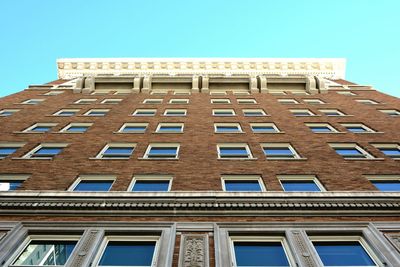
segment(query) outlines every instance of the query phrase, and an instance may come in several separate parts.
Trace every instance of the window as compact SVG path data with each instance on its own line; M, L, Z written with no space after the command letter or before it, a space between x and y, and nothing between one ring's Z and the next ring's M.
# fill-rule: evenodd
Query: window
M158 133L179 133L183 132L184 124L182 123L159 123L157 128L156 131Z
M232 91L233 95L250 95L250 93L246 91L233 91L233 93Z
M280 131L277 126L273 123L251 123L250 125L253 132L256 133L276 133L280 132Z
M148 126L148 123L127 123L123 124L121 128L120 128L118 132L123 133L144 133L146 130Z
M289 111L293 114L293 115L297 117L310 116L315 116L315 114L309 110L307 109L293 109Z
M71 186L69 190L69 191L73 191L77 192L81 191L86 192L106 192L110 190L115 180L115 177L111 176L93 175L86 175L84 176L80 176Z
M355 93L348 91L338 91L337 93L341 95L345 95L352 96L357 95Z
M231 236L231 243L234 266L241 267L255 266L264 267L285 267L294 266L291 259L288 254L289 249L285 239L283 237L275 236L266 237L266 236L251 237L239 236L237 237Z
M78 112L80 111L77 109L63 109L61 110L60 110L53 114L55 116L73 116Z
M119 99L113 98L115 99L105 99L101 101L101 104L119 104L122 100L123 99Z
M83 133L87 131L90 126L92 126L92 123L70 123L70 124L63 128L60 132L67 133Z
M293 99L278 99L278 102L282 104L299 104L299 102L297 100Z
M38 133L42 133L49 132L52 128L53 127L57 125L56 123L38 123L29 127L22 132Z
M85 113L86 116L105 116L108 112L110 110L106 109L92 109Z
M18 189L26 179L28 179L29 176L28 175L8 174L1 174L0 177L0 191L13 191Z
M215 132L218 133L241 133L243 132L239 123L215 123L214 126Z
M264 110L260 109L244 109L243 111L243 115L247 117L264 116L266 116L266 114Z
M240 104L257 104L257 101L254 99L248 98L245 98L241 99L237 99L237 103Z
M162 192L166 192L170 191L172 179L172 177L168 175L136 175L133 179L128 191L137 192L148 192L153 191Z
M145 104L161 104L163 101L163 99L146 99L142 102Z
M187 110L185 109L166 109L164 113L164 116L186 116L187 112Z
M189 92L180 92L174 91L174 95L191 95L191 93Z
M135 266L146 267L155 266L155 263L157 251L157 246L159 237L145 236L107 236L103 242L101 249L101 255L98 257L96 266L112 266L116 267L123 266Z
M46 99L29 99L24 101L20 104L27 104L34 105L39 104L45 100Z
M292 94L295 95L311 95L307 92L303 91L292 91Z
M154 116L156 113L156 109L136 109L133 114L133 116Z
M347 116L347 115L340 111L336 109L327 109L323 110L318 110L322 113L327 116Z
M80 237L78 236L59 236L55 235L47 236L40 236L30 235L27 240L25 247L22 251L13 262L10 266L64 266L67 262L69 258L77 244Z
M380 176L371 176L367 177L370 181L379 191L388 192L400 192L400 176L398 175L382 175Z
M287 95L285 92L281 91L277 91L273 92L273 91L269 93L272 95Z
M265 144L261 144L262 148L267 159L300 159L300 157L296 151L290 144L286 143L267 143Z
M218 99L211 99L211 103L214 104L228 104L232 103L230 101L230 99L226 99L220 98Z
M400 111L398 110L392 109L389 109L385 110L378 110L380 111L388 115L388 116L395 117L400 117Z
M217 147L218 154L218 158L223 159L249 159L253 158L253 157L249 148L247 144L233 143L229 143L231 144L218 144Z
M308 126L312 132L317 133L338 133L338 132L334 127L327 123L306 123L306 126Z
M178 159L179 149L180 148L179 144L165 143L159 144L150 144L148 147L144 156L145 159Z
M344 124L340 124L344 127L350 132L355 133L375 133L375 131L363 124L359 123L346 123Z
M213 109L212 112L213 112L213 116L235 116L235 113L233 109Z
M48 96L52 96L57 95L64 93L64 91L50 91L44 94L44 95Z
M354 101L361 103L369 105L374 105L379 104L379 103L373 100L367 99L357 99Z
M392 144L389 143L385 144L372 144L381 151L385 156L395 159L400 159L400 148L399 144Z
M170 99L169 104L187 104L189 103L189 99Z
M68 144L42 143L44 144L41 144L25 155L24 154L23 158L42 159L53 159L56 155L60 154L63 150Z
M91 104L97 101L97 99L79 99L75 101L74 104Z
M4 110L0 110L0 116L7 117L5 116L10 116L19 111L18 109L2 109Z
M210 95L227 95L227 93L225 92L210 92Z
M326 104L325 102L319 99L303 99L304 102L308 104Z
M19 148L23 146L23 144L19 143L0 143L0 159L3 159L17 151Z
M110 143L112 144L107 144L100 152L96 157L96 158L105 159L129 159L133 152L135 148L136 144L132 143Z
M335 150L337 154L341 155L344 159L371 159L374 157L371 155L356 144L354 143L331 143L330 146Z
M368 247L365 241L360 237L354 236L345 236L341 237L336 235L335 236L321 237L312 237L310 238L315 249L320 259L324 266L364 266L362 267L371 266L379 266L374 260L371 252Z
M284 191L289 192L316 192L325 191L324 187L322 185L315 176L303 175L286 175L282 176L278 176L278 178L281 184Z
M265 191L265 188L262 181L261 177L256 175L230 175L228 176L224 176L221 178L222 182L222 186L224 191L232 192L243 191L251 191L258 192Z

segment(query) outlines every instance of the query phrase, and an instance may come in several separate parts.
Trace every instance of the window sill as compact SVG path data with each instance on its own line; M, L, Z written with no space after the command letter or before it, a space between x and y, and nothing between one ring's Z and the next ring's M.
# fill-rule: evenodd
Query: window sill
M239 161L258 160L258 158L218 158L218 160L229 161L235 161L239 160Z
M363 161L382 161L386 159L384 158L342 158L345 160L358 161L356 160Z
M144 134L145 132L146 131L141 132L137 131L138 132L133 131L131 132L113 132L113 134Z
M50 132L36 132L26 131L28 132L22 131L15 131L12 133L17 134L45 134Z
M178 158L150 158L140 157L137 159L142 160L159 160L166 161L171 160L176 161L180 159Z
M69 132L65 131L63 132L53 132L50 134L83 134L87 132Z
M313 132L311 133L320 134L345 134L348 132Z
M15 160L52 160L55 158L44 158L46 157L40 158L28 158L18 157L14 157L10 159Z
M330 117L354 117L354 115L325 115L323 116Z
M351 132L349 133L358 134L382 134L385 132L370 132L366 131L368 132Z
M285 134L285 132L284 131L281 131L277 132L252 132L255 134Z
M244 134L247 132L213 132L216 134Z
M305 158L268 158L267 156L266 160L271 161L271 160L282 161L305 161L309 159Z
M107 115L77 115L77 117L104 117Z
M69 117L78 116L76 115L60 115L54 114L56 115L45 115L45 117Z
M128 160L132 159L130 157L128 158L117 158L119 157L111 158L103 158L91 157L88 159L93 160Z

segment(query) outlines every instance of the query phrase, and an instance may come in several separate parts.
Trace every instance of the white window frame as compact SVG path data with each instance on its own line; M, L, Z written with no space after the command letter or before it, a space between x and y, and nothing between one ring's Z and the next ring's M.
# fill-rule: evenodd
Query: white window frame
M158 124L155 132L158 133L164 134L165 133L183 133L184 129L184 123L173 123L162 122ZM173 131L167 132L160 132L160 128L163 126L179 126L181 127L181 131L177 132Z
M290 109L289 111L296 117L304 117L315 116L317 115L310 110L308 109ZM301 113L299 112L304 113L308 113L308 115L296 115L296 113Z
M0 174L0 183L5 180L12 181L24 181L21 183L23 183L32 175L26 174ZM0 192L10 192L7 190L0 190Z
M325 192L327 191L317 177L318 176L312 175L278 175L277 177L283 191L288 192L290 191L285 191L282 181L313 181L315 184L320 190L320 192ZM303 191L298 191L301 192Z
M45 99L28 99L24 101L19 104L32 105L36 105L41 103L45 101ZM37 103L29 103L32 101L39 102Z
M213 108L212 113L213 116L224 117L236 116L235 110L233 109L214 109ZM222 112L231 112L231 114L229 115L220 115L215 113L219 111Z
M237 99L237 103L240 104L258 104L256 100L257 99L251 98L240 98L242 99Z
M116 178L116 176L114 175L82 175L78 176L68 189L67 191L74 192L74 189L78 186L81 181L112 181L109 191L106 192L108 192L111 190L113 185L114 185Z
M232 94L235 95L250 95L250 92L244 91L232 91Z
M370 128L362 123L341 123L342 126L349 132L357 134L370 133L376 133L376 131L371 128ZM367 130L364 132L352 132L347 129L347 127L360 127L364 129L365 130Z
M174 95L191 95L191 92L178 91L174 91L173 94Z
M118 103L122 102L123 99L111 98L107 98L109 99L105 99L101 101L101 104L120 104Z
M22 132L29 133L48 133L46 132L33 132L32 130L37 127L53 127L57 126L57 123L36 123L31 126L23 130ZM51 130L52 129L48 130L51 131Z
M169 104L189 104L189 99L184 99L174 98L176 99L171 99L169 100Z
M315 103L315 105L326 104L326 102L322 101L324 100L318 99L314 98L316 99L303 99L303 103L304 101L305 103L314 105Z
M71 123L67 125L58 132L63 133L73 134L78 133L84 133L87 131L83 132L68 132L68 129L75 126L81 127L79 126L86 127L90 128L93 124L94 123Z
M164 113L163 114L164 116L177 117L183 117L187 115L187 109L165 109ZM185 113L183 114L178 115L176 114L168 114L169 112L173 112L176 111L182 111Z
M58 95L64 93L64 91L50 91L48 92L42 95L50 96L53 96Z
M221 134L222 133L244 133L240 124L241 123L214 123L214 132L217 133ZM233 126L237 127L238 131L230 131L222 132L218 132L217 129L218 126Z
M180 145L179 143L150 143L147 148L143 157L143 159L158 160L170 160L179 159ZM149 153L153 147L177 147L175 157L149 157Z
M277 127L275 123L250 123L250 127L252 131L252 132L257 134L260 133L264 134L265 133L275 134L276 133L282 133L278 127ZM264 131L259 131L257 132L253 130L253 126L267 126L265 127L271 126L275 131L276 132Z
M373 146L378 149L380 153L384 155L386 157L390 158L394 160L400 160L400 156L399 158L393 157L390 156L385 154L384 152L379 149L384 148L393 148L399 150L400 150L400 144L396 143L372 143Z
M380 109L379 111L389 116L394 117L400 117L400 111L396 109Z
M212 98L214 99L210 99L210 103L213 104L231 104L231 103L230 99L226 98Z
M375 105L380 104L380 103L374 100L370 99L355 99L356 102L369 105Z
M75 104L88 105L93 103L97 101L97 99L94 99L89 98L85 99L79 99L72 103Z
M96 156L95 159L109 160L113 160L115 159L119 160L123 159L126 160L130 159L135 151L137 143L107 143ZM128 156L130 157L103 157L106 150L111 147L129 147L133 148L132 151L132 153Z
M266 112L262 109L244 109L242 110L243 116L248 117L260 117L267 116ZM261 112L261 115L250 115L252 116L246 115L246 112L256 112L254 111Z
M166 95L169 93L162 91L154 91L150 92L150 95Z
M147 117L151 117L156 115L157 111L157 109L137 109L133 112L132 116ZM142 111L150 111L154 112L153 114L149 115L148 114L142 115L140 115L136 114Z
M262 179L263 178L259 175L223 175L222 174L221 179L222 190L226 192L231 192L233 191L228 191L226 190L225 181L257 181L259 184L260 188L260 192L264 192L267 191ZM256 192L258 191L253 191Z
M263 153L267 160L294 160L303 159L293 146L289 143L261 143L261 148ZM267 155L264 151L264 147L268 147L272 148L279 147L285 147L289 149L292 153L293 154L293 158L285 157L274 156L272 157Z
M309 127L309 128L312 133L319 134L326 134L339 133L339 131L334 127L331 124L327 123L305 123L306 126ZM326 127L330 129L332 131L328 132L316 132L312 131L311 127Z
M218 159L229 160L242 160L255 159L253 156L253 155L248 144L246 143L220 143L216 145L218 146L217 147ZM227 157L221 157L220 150L221 147L243 147L245 148L247 153L247 157L235 157L229 158L231 157L225 158Z
M346 160L361 160L376 159L375 157L362 148L362 147L355 143L328 143L330 147L334 150L336 154ZM365 156L364 158L347 158L339 154L335 149L336 148L350 148L357 149L361 154Z
M118 133L122 133L126 134L133 133L145 133L147 131L149 123L125 123L119 128ZM124 132L124 129L130 126L145 126L145 127L144 131L128 131Z
M54 113L53 112L53 116L69 117L75 116L80 110L78 109L62 109L58 111ZM60 114L63 112L74 112L74 115L64 115Z
M346 114L345 113L337 109L322 109L318 111L320 112L324 115L330 117L335 117L346 116L350 116ZM336 115L329 115L325 114L328 112L335 112L338 114Z
M107 115L110 110L108 109L92 109L88 110L85 114L84 112L84 116L100 117L103 117ZM91 112L104 112L104 115L90 115Z
M154 98L152 99L144 99L142 103L145 104L161 104L163 103L163 99Z
M0 110L0 116L2 117L6 117L11 116L15 113L21 110L19 109L4 109ZM3 115L7 112L13 113L10 115Z
M65 151L63 150L70 144L66 143L41 143L23 156L22 158L26 159L43 160L52 160L61 153ZM63 149L60 153L56 154L51 157L37 157L39 158L32 157L36 152L42 148L48 148L46 147L51 148L63 148Z
M303 91L292 91L290 92L294 95L310 95L310 93Z
M144 181L142 180L149 181L161 181L159 180L165 181L169 181L169 185L167 191L164 192L170 192L172 187L173 177L172 175L152 174L147 174L149 175L144 174L142 175L134 175L130 184L127 190L129 192L140 193L144 193L142 192L137 192L133 191L134 185L135 185L137 181ZM146 191L149 192L154 192L152 191Z
M290 98L281 98L283 99L278 99L278 102L282 104L288 105L293 104L300 104L296 99Z

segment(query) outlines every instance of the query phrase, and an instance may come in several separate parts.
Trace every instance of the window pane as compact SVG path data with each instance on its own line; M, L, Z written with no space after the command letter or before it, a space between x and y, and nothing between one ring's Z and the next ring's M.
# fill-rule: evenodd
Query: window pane
M259 266L257 267L266 266L290 266L281 243L279 242L235 242L234 247L236 262L236 266Z
M251 126L253 131L256 132L277 132L275 128L272 126Z
M217 132L239 132L239 128L236 126L217 126L216 129L217 127Z
M78 241L62 241L40 240L32 240L29 244L14 263L13 265L36 266L45 266L64 265L67 261L74 248Z
M267 156L288 157L292 157L294 156L292 152L289 148L285 147L271 147L267 148L263 148L264 151Z
M83 132L87 131L88 127L89 126L72 126L68 128L67 131L68 132Z
M326 266L376 266L374 262L366 252L359 242L355 241L344 241L340 242L313 242L319 256L325 267Z
M139 181L140 180L136 181L132 190L133 191L137 192L144 191L168 191L170 181L168 180L143 180Z
M144 132L146 130L146 126L127 126L125 127L124 127L122 131L125 132L133 131L138 132Z
M67 116L72 116L77 112L71 111L63 111L59 113L58 114L58 115Z
M23 182L23 180L0 180L0 191L13 191L19 188Z
M310 129L314 132L332 132L332 131L329 127L325 126L311 126Z
M259 182L256 180L252 181L244 180L243 181L237 180L225 180L225 190L228 191L262 191Z
M297 181L281 181L284 191L301 191L308 192L306 191L312 192L316 192L321 191L314 181L309 181L303 180L305 181L301 181L295 180Z
M31 130L31 131L36 132L46 132L50 130L52 128L49 126L37 126L32 129Z
M15 152L18 148L16 147L0 147L0 158L5 157L8 155L9 155Z
M181 132L182 128L181 126L162 126L159 128L159 132Z
M366 132L367 130L362 127L358 126L347 126L346 129L351 132L357 132L355 133L360 132Z
M158 157L163 156L174 157L176 156L177 148L178 147L151 147L150 151L149 152L149 157L153 156Z
M74 189L73 191L109 191L113 182L114 181L95 180L83 180L79 182L79 183Z
M245 147L220 147L220 155L223 156L246 156L247 158L247 151Z
M396 148L378 148L387 156L396 158L400 157L400 150Z
M155 247L156 242L143 242L135 241L137 242L119 241L109 241L99 263L99 266L151 266L154 253Z
M264 116L264 114L262 112L258 111L248 111L244 112L244 115L247 116Z
M133 151L133 147L108 147L104 153L104 156L110 155L108 156L117 155L131 155L131 154Z
M400 181L393 181L387 180L389 181L371 181L374 185L375 187L381 191L385 191L389 192L391 191L396 192L400 191Z
M55 155L59 154L62 150L62 148L54 147L44 147L42 148L41 148L34 153L34 155L38 156L43 155Z
M344 156L363 156L363 154L358 150L354 148L335 148L336 152L341 155Z
M108 112L102 111L91 111L91 112L87 114L90 116L103 116Z

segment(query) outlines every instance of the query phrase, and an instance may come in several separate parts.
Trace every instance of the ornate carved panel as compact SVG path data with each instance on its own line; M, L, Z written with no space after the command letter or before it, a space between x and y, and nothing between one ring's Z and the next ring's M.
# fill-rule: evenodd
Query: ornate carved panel
M209 257L208 253L209 249L208 242L208 235L203 235L183 234L181 239L179 261L179 267L209 267Z
M400 252L400 233L386 233L384 234L397 250Z

